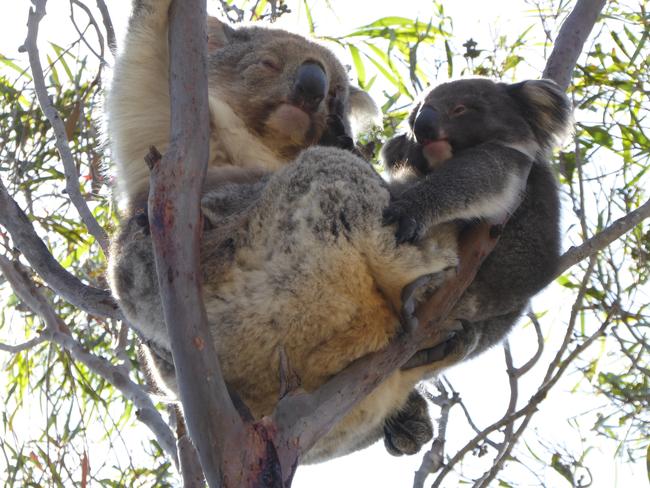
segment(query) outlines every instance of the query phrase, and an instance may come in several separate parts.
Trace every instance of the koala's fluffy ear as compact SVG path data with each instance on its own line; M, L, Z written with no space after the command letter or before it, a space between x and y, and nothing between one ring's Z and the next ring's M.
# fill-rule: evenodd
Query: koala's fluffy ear
M368 130L381 123L381 111L375 102L368 93L355 86L350 86L349 91L349 118L355 135L361 132Z
M400 134L386 141L381 151L381 159L386 169L391 170L407 159L410 146L413 144L406 134Z
M227 24L212 16L208 16L207 19L208 45L208 52L211 53L221 48L231 42L232 34L236 31Z
M566 95L554 81L547 79L530 80L510 85L506 88L508 94L518 102L521 107L523 114L529 122L539 143L544 147L549 148L566 136L570 129L572 121L572 106Z

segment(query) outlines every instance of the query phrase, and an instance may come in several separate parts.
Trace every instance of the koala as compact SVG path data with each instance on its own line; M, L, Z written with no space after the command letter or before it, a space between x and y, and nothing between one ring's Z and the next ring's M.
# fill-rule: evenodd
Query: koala
M302 149L314 144L337 145L345 135L347 145L352 140L353 126L359 127L371 122L379 110L366 92L350 86L345 68L329 50L301 36L281 30L250 26L235 29L210 16L208 22L208 82L211 131L209 163L205 186L223 181L224 173L219 169L228 166L242 168L228 172L227 176L252 170L254 178L260 170L276 171L294 159ZM116 165L116 193L122 208L135 208L147 201L149 170L142 160L153 144L163 153L169 145L170 111L168 73L168 11L171 0L135 0L123 47L116 61L113 78L106 100L107 128ZM330 126L338 127L336 136L331 135Z
M305 390L313 390L359 357L383 348L404 329L402 290L409 285L457 266L457 220L487 217L480 190L470 193L462 206L447 209L442 219L433 212L407 214L409 195L415 195L424 180L407 179L387 185L368 163L349 151L333 147L309 147L315 144L352 148L352 128L358 113L369 113L367 99L350 87L337 60L324 48L284 31L246 27L235 30L211 19L209 46L209 97L212 131L209 169L200 204L207 220L201 246L201 266L206 313L226 382L257 419L272 412L280 397L280 358L283 354ZM162 379L173 393L176 389L170 357L171 346L162 314L150 237L137 212L148 187L148 173L141 160L151 143L164 151L168 144L167 44L166 37L168 0L135 2L125 47L116 65L115 78L108 100L108 125L118 165L118 190L129 209L114 241L109 264L109 282L124 314L152 351ZM306 454L301 462L316 462L347 453L385 436L387 447L395 453L413 453L432 433L424 401L411 391L418 381L441 368L441 361L461 348L453 339L442 348L424 349L414 357L409 367L393 373ZM490 195L504 210L516 205L514 182L523 173L517 161L529 163L532 156L510 146L520 144L529 150L533 143L524 137L509 146L494 144L478 152L478 165L494 162L508 178L496 182ZM537 100L531 113L522 118L534 118L551 109ZM430 201L423 197L421 207L429 209ZM396 227L386 226L393 214Z
M314 146L303 151L295 161L255 183L237 185L228 183L204 193L201 205L210 212L211 228L204 230L201 246L201 267L208 326L213 337L226 382L257 419L272 413L280 394L280 358L283 353L305 391L314 390L353 361L383 348L402 331L401 289L422 276L438 273L457 264L456 240L453 228L426 236L417 244L396 247L394 229L382 225L382 210L390 204L390 193L385 182L365 160L339 148ZM114 241L109 269L111 287L125 316L159 357L171 350L160 302L151 239L134 217L125 221ZM400 409L423 374L417 369L395 372L343 419L304 457L303 462L321 461L358 448L368 432ZM177 390L170 370L162 370L163 380L172 392Z
M381 209L388 205L389 195L386 185L366 162L353 155L353 127L369 119L377 109L366 94L348 84L343 67L327 49L289 32L253 27L232 28L209 18L209 97L212 131L209 166L201 204L205 219L202 255L206 309L229 387L241 397L256 418L271 412L279 394L279 351L284 350L306 389L313 389L358 357L382 347L400 330L400 289L419 276L436 272L456 264L455 241L448 235L428 240L420 247L396 249L391 232L381 226ZM136 0L124 47L116 63L113 81L107 99L108 129L117 166L117 193L127 209L119 232L113 240L108 279L126 317L150 349L150 355L164 384L176 390L168 336L162 315L145 207L149 174L142 160L151 144L163 151L168 147L169 117L167 32L168 0ZM372 394L381 400L379 407L361 408L340 424L318 452L336 455L344 450L327 446L345 443L357 431L352 429L370 415L373 426L398 407L418 378L412 373L398 373L384 388L390 395ZM315 144L348 148L348 152L318 148L297 157L301 150ZM356 270L354 280L339 284L341 274Z
M397 224L396 239L398 243L415 243L432 225L459 218L459 227L478 217L487 218L510 212L509 220L502 230L498 244L482 265L475 279L448 318L459 321L463 328L444 345L419 351L404 368L429 364L433 374L463 359L474 357L502 340L525 310L531 297L552 281L556 274L560 251L560 207L557 185L547 157L554 143L567 133L571 120L571 105L562 90L551 80L533 80L512 84L498 83L485 79L466 79L443 84L430 91L413 109L408 119L410 131L392 138L383 147L382 158L392 177L392 200L384 215L385 224ZM414 413L386 423L385 441L390 452L399 454L399 449L391 449L391 443L420 443L417 433L427 421L426 411L417 408L417 393L413 392L403 410ZM528 161L533 162L528 177L524 180L522 170ZM523 199L513 212L513 206L518 198Z

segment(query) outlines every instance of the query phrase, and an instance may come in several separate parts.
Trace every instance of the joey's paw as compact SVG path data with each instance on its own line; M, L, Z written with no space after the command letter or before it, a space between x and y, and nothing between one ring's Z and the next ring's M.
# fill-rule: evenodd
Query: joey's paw
M385 421L384 426L384 443L386 448L389 453L396 456L405 455L411 455L417 453L423 445L429 442L433 436L433 426L428 411L426 400L415 390L410 394L406 404L403 408Z
M133 217L133 221L140 227L145 235L150 235L150 228L149 223L147 205L142 209L138 210Z
M352 137L347 132L342 118L336 114L332 114L327 117L327 126L319 142L320 145L335 147L346 150L352 151L356 148Z
M419 218L410 201L404 200L394 200L383 212L383 224L388 225L397 224L397 229L395 235L397 244L410 243L414 243L420 240L425 230L425 226L421 218Z

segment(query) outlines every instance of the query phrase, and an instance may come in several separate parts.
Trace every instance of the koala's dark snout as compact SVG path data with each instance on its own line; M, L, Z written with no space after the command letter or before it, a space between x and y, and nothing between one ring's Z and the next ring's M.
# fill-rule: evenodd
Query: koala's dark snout
M320 103L324 98L328 89L328 79L323 69L318 63L312 62L304 62L297 71L294 85L292 91L292 101L305 110L311 112L316 111Z
M440 114L434 109L425 105L419 112L413 124L413 131L418 143L424 145L428 142L434 141L440 138Z

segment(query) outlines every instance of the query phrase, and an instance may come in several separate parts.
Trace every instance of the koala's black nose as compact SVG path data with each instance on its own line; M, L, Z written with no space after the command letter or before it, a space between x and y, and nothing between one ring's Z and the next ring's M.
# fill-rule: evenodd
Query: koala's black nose
M324 98L328 89L328 82L327 77L322 67L318 64L314 62L304 62L297 71L292 96L293 101L298 104L301 108L311 112L316 111L320 103Z
M428 106L424 106L419 112L413 124L413 129L416 139L419 144L425 144L428 142L437 140L440 135L440 115L436 110Z

